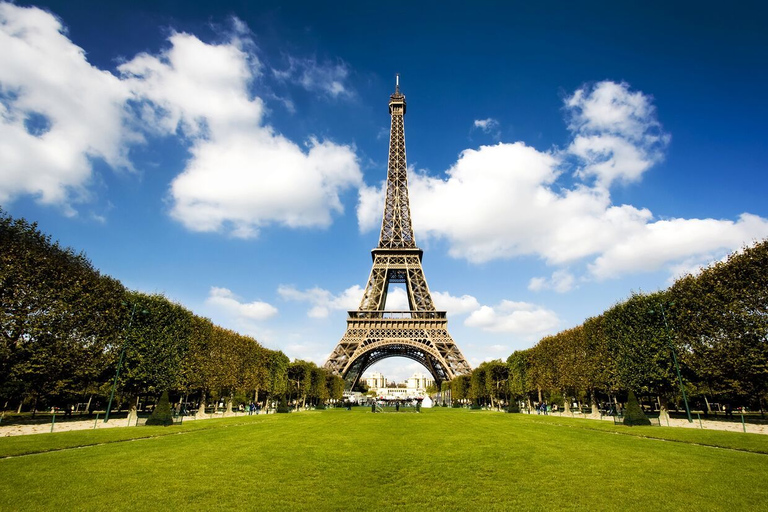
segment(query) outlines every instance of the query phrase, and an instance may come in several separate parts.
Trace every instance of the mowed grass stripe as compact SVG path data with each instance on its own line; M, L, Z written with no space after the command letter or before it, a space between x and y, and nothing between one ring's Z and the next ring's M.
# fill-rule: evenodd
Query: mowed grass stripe
M219 508L297 510L393 510L542 509L546 508L608 510L646 506L664 510L694 508L711 510L724 508L759 509L768 497L768 459L762 454L713 449L705 446L675 443L562 426L564 422L525 416L437 409L420 414L372 414L361 409L351 412L338 410L277 416L197 430L191 435L155 437L139 443L124 442L0 461L0 508L4 510L48 509L62 507L90 510L177 507L196 510Z

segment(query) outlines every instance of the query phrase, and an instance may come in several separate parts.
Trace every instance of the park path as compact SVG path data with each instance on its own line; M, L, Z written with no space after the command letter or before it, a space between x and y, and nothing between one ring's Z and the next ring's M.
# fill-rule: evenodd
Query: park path
M744 424L734 422L720 421L707 419L695 420L691 423L684 419L671 418L667 421L663 420L662 425L672 427L727 431L752 433L768 435L768 425ZM53 432L60 432L76 430L98 429L122 427L127 427L129 422L127 418L120 418L104 423L102 419L95 420L71 421L60 422L53 425ZM47 433L51 433L51 423L43 423L45 424L0 426L0 437ZM602 417L589 415L560 413L550 413L554 417L561 416L612 422L613 418L609 416ZM246 415L242 413L233 413L231 414L210 414L202 418L194 416L185 416L183 422L198 421L213 418L239 416ZM136 426L135 418L130 420L130 426ZM140 419L140 424L144 424Z
M743 425L739 422L727 421L721 421L701 418L703 419L694 418L692 424L685 419L670 418L661 420L661 426L710 430L714 430L752 433L768 435L768 425L760 425L747 423ZM558 412L552 412L548 414L555 417L571 417L601 421L606 421L613 422L613 416L603 416L587 414ZM529 414L535 414L532 410Z
M62 421L53 423L53 431L52 428L52 423L46 423L22 425L10 425L4 426L0 424L0 437L5 437L23 435L38 434L79 430L100 429L121 427L136 426L136 417L134 416L130 421L130 426L128 418L112 419L108 423L104 423L103 418L93 419L78 421ZM184 422L197 421L214 418L242 416L246 413L220 414L208 414L204 417L188 416L184 417ZM139 418L139 425L143 425L146 418Z

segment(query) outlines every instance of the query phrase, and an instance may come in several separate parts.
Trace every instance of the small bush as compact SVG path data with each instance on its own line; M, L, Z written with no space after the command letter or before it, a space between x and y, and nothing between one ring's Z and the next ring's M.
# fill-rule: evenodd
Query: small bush
M458 401L454 401L452 405L452 408L460 408L461 406L461 405Z
M629 391L627 405L625 409L623 423L624 425L633 426L641 425L650 426L651 422L647 417L640 406L638 401L633 391Z
M316 410L324 410L326 409L326 405L324 403L320 402L315 407Z
M286 397L284 395L281 399L276 412L279 413L289 413L290 409L287 403Z
M160 425L165 426L169 426L173 424L173 415L171 411L168 394L165 390L162 394L159 402L148 419L145 424L148 426L156 426Z
M519 413L520 409L519 404L515 402L511 402L508 406L507 408L507 412L510 413Z

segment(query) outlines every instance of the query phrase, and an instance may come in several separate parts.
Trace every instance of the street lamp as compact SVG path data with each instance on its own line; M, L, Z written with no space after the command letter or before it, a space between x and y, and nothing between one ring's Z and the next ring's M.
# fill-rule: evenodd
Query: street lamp
M108 422L109 417L117 383L127 344L127 341L124 336L122 347L118 362L115 376L105 416L104 423ZM127 328L124 330L128 330L131 328L136 310L136 304L133 303L129 322ZM142 309L141 314L146 314L149 312Z
M662 302L658 304L660 308L665 328L665 332L674 363L681 392L683 399L689 423L692 423L692 419L680 371L676 355L676 351L671 338L671 330L668 324ZM655 313L652 309L649 313Z

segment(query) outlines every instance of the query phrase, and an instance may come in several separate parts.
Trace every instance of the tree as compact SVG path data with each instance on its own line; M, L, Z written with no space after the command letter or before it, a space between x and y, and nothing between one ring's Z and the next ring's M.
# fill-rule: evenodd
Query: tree
M329 398L339 401L343 398L345 383L343 379L339 376L328 373L326 378L328 383L327 385L329 390Z
M469 398L470 379L470 375L459 375L450 381L452 399L455 405L463 400Z
M490 398L492 407L499 406L501 402L506 402L509 398L509 366L505 363L499 360L496 360L485 363L485 380L487 396Z
M150 426L169 426L173 424L173 416L169 401L168 391L164 390L157 405L153 410L145 425Z
M31 397L35 404L40 400L64 402L75 399L86 389L96 387L102 381L108 361L107 348L115 343L121 324L121 301L124 290L119 282L97 272L85 256L64 248L39 231L36 224L21 219L15 220L0 210L0 333L0 393L4 399Z
M488 392L488 388L486 384L487 378L486 370L487 362L485 362L473 370L470 376L469 398L473 400L478 405L483 405L490 396Z

